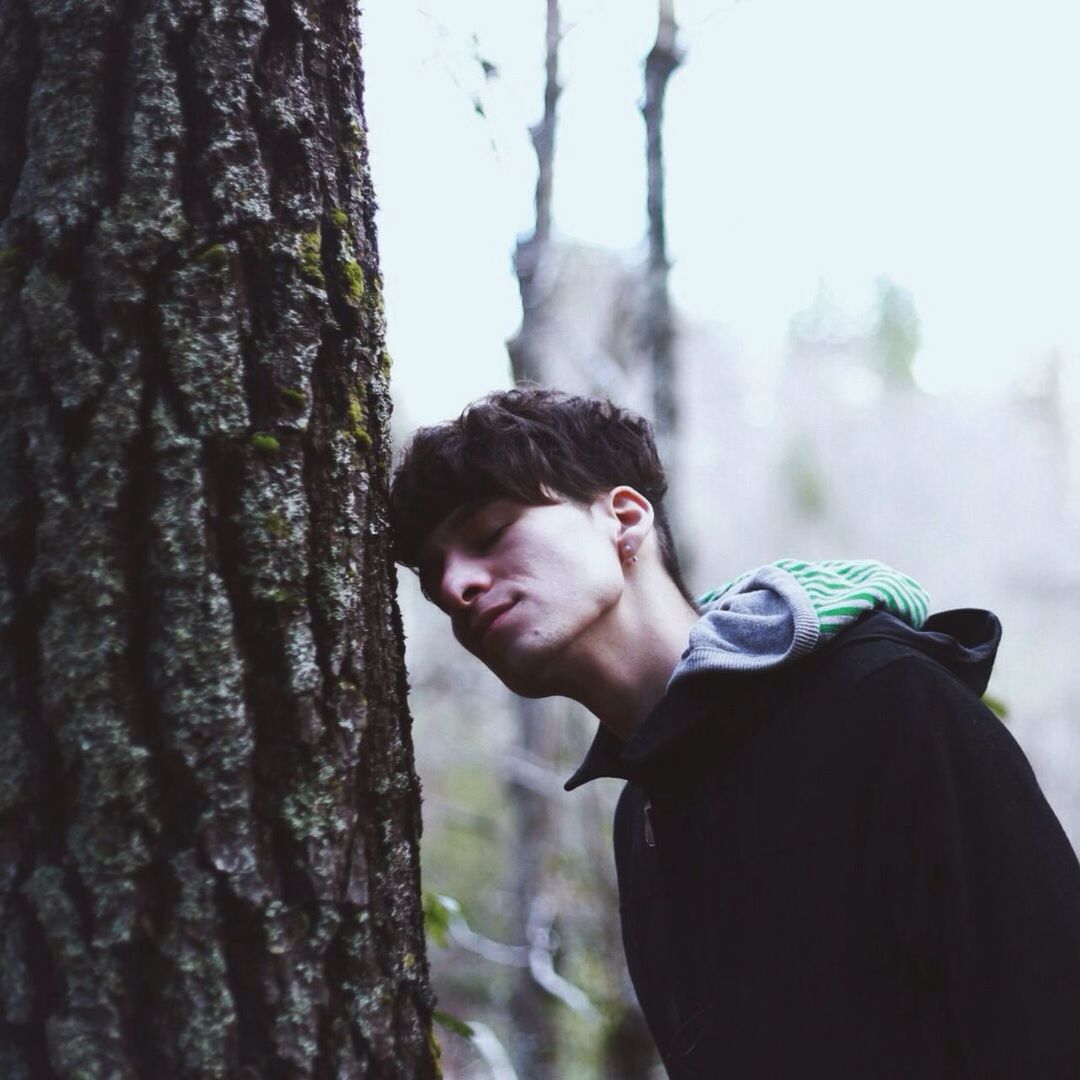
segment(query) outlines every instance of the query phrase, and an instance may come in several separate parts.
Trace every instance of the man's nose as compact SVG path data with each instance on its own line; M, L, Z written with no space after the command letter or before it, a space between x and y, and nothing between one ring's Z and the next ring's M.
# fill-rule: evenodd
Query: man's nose
M491 576L480 560L459 556L447 556L445 563L441 587L443 607L449 610L461 610L467 608L491 586Z

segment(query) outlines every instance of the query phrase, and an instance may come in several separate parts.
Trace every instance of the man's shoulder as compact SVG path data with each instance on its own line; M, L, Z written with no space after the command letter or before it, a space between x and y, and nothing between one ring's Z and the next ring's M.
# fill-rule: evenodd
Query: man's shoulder
M805 697L821 694L832 698L857 696L861 699L898 692L905 694L926 691L970 701L980 698L951 664L916 643L916 635L911 631L907 637L894 634L883 620L867 621L867 625L840 635L823 648L790 667L784 675L785 681Z
M753 672L703 671L675 683L625 749L622 756L632 770L678 749L680 768L695 768L694 759L709 762L767 744L774 753L799 754L814 746L839 745L850 739L865 747L879 735L887 742L909 726L931 725L943 714L962 720L974 711L984 714L982 722L995 719L979 702L1000 633L999 623L990 613L967 609L933 615L919 631L886 613L873 613L814 652L791 664Z
M801 731L809 727L820 744L843 745L874 760L909 757L921 768L930 760L952 757L960 761L988 755L1020 763L1029 770L1018 744L999 719L981 699L980 680L958 660L917 647L916 643L868 632L834 644L801 666L793 665L778 696L773 719L782 730Z

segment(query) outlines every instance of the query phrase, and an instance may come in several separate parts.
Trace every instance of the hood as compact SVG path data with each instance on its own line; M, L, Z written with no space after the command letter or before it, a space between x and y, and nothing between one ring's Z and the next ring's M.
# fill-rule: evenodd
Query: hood
M955 609L931 615L921 628L917 629L886 613L879 613L861 623L837 641L838 647L859 640L884 639L905 645L936 661L955 675L980 697L985 693L1001 637L1001 623L992 612L981 609Z
M874 560L833 560L814 562L784 559L749 572L700 599L701 617L691 630L688 644L672 674L669 685L701 671L755 671L784 665L827 644L874 610L888 611L917 628L926 621L930 600L920 585L905 574Z

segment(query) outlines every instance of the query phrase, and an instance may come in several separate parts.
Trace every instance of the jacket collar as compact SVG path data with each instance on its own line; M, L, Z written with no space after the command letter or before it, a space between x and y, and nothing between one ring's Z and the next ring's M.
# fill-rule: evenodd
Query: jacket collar
M705 713L715 714L719 703L725 711L739 694L732 694L729 689L736 680L722 677L724 673L702 673L670 685L666 693L628 740L623 742L608 728L600 724L582 763L563 786L567 792L600 777L613 777L639 782L650 764L664 749L696 725ZM720 686L724 685L723 698L715 692ZM737 679L738 684L746 686L746 679Z
M670 684L666 693L627 742L622 742L612 731L600 725L583 762L563 786L568 792L598 777L616 777L640 783L644 773L659 754L695 726L706 714L714 723L722 713L726 729L735 730L754 694L775 694L781 681L798 665L779 665L763 671L704 670ZM816 657L862 640L883 638L924 653L948 668L979 694L984 692L1001 634L1000 623L992 613L978 609L963 609L938 613L928 619L920 631L885 612L873 612L814 652Z

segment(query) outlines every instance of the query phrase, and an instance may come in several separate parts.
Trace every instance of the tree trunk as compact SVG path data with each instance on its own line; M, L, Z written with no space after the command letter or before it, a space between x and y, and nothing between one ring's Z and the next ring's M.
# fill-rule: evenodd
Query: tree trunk
M674 494L679 472L677 456L677 375L674 348L674 332L668 283L670 265L666 241L663 142L663 112L668 80L684 59L678 43L673 0L659 0L657 38L645 61L645 96L642 108L646 131L648 241L648 259L646 277L646 296L642 317L642 336L651 367L653 421L658 451L667 469L673 494L668 499L669 517L673 519L676 501Z
M536 935L540 930L535 916L546 891L553 827L549 796L539 792L515 779L509 779L506 787L507 799L511 807L513 826L509 864L510 876L511 921L515 942L534 948ZM511 1057L520 1080L550 1080L558 1076L557 1033L555 1010L559 1005L536 980L529 966L523 966L516 971L508 1007ZM515 703L518 720L517 750L523 760L547 760L552 726L556 721L550 700L533 700L518 698Z
M522 322L519 332L507 344L515 383L545 381L539 339L548 284L545 278L550 247L552 191L557 102L560 91L558 80L558 49L561 31L558 0L546 0L546 73L543 115L530 132L537 158L538 174L535 196L535 227L531 236L517 243L514 261L522 303ZM533 909L544 889L546 855L553 825L546 797L511 779L506 788L515 823L510 855L512 911L510 920L517 940L532 946ZM527 966L517 973L509 1005L511 1055L521 1080L546 1080L555 1075L557 1035L553 1000L536 981ZM542 756L547 733L552 720L550 702L517 699L515 705L518 721L517 746L522 757Z
M356 16L348 5L247 0L0 0L0 739L0 1074L4 1077L427 1077L435 1074L418 871L419 804L406 707L401 634L385 532L389 400Z
M538 170L535 194L535 223L532 235L517 242L514 259L515 272L518 279L523 311L522 325L517 335L507 343L515 382L543 382L543 364L537 339L543 304L548 292L548 283L545 278L546 262L549 256L552 220L552 201L557 105L561 90L558 80L558 49L561 37L559 0L546 0L545 73L544 109L541 119L529 132L537 158Z

